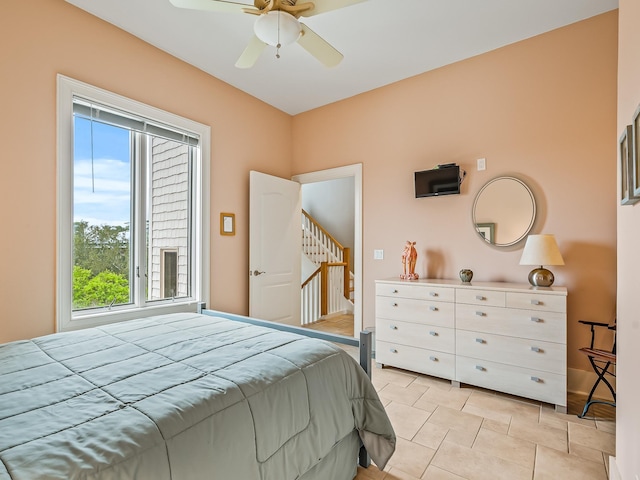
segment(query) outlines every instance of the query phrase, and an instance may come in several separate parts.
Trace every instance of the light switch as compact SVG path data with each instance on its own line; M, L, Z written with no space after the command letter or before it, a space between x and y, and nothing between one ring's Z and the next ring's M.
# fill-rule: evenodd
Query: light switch
M381 260L384 258L384 254L383 250L379 249L375 249L377 250L374 250L374 259L377 260Z
M486 159L484 158L481 158L477 159L477 169L478 171L482 171L486 170Z

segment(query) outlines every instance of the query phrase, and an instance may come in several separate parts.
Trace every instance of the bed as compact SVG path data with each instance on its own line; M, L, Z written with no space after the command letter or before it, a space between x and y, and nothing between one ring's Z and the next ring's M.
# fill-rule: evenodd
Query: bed
M293 333L250 324L254 320L205 310L201 313L183 313L164 315L0 345L0 479L123 479L328 480L353 479L359 454L363 462L362 445L381 470L395 450L395 434L366 372L344 350L334 344Z

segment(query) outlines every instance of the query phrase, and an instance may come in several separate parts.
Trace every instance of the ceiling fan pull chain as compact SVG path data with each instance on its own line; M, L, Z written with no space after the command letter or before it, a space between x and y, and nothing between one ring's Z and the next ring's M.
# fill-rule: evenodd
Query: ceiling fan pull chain
M280 11L278 11L277 30L277 37L276 54L276 58L279 59L280 57L279 50L281 46L280 39Z

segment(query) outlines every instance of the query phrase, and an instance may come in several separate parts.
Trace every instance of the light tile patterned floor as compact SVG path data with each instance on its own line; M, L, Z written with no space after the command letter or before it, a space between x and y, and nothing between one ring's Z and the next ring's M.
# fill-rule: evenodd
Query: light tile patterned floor
M580 411L584 403L584 397L569 396L569 415L556 413L553 406L471 387L455 388L447 381L391 368L374 368L372 380L387 411L397 435L397 450L383 472L373 465L368 469L359 468L356 480L517 480L521 479L534 480L607 480L608 456L615 454L615 412L613 408L600 406L595 411L599 419L579 419L574 412Z
M394 427L398 439L396 452L383 473L373 465L367 470L360 468L355 480L515 480L606 480L608 476L608 457L615 454L615 408L596 404L588 413L596 418L582 419L577 417L584 405L584 396L568 394L568 415L557 413L551 405L468 386L460 388L452 387L449 381L392 368L374 368L372 379ZM318 322L308 327L320 330L352 336L353 316L343 315ZM345 347L357 359L357 348Z

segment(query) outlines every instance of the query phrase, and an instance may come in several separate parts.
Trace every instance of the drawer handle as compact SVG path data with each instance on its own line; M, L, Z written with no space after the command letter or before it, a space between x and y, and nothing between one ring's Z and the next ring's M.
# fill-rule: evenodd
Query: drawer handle
M438 311L438 308L434 306L430 306L430 310L433 311Z
M530 377L533 382L541 383L542 381L539 377L533 376Z
M428 333L432 336L438 336L438 333L435 331L431 331Z
M532 305L543 305L543 302L540 301L535 299L532 299L531 302Z
M543 321L540 318L536 317L531 317L530 320L534 322L539 323Z
M432 297L437 297L438 295L438 293L436 292L429 292L429 295Z
M480 311L476 311L475 314L477 316L478 316L482 317L486 315L484 312Z
M390 348L390 352L393 353L398 353L397 349L394 348Z
M531 351L536 352L542 352L542 349L538 347L534 346L532 346L531 349Z
M486 297L485 297L481 295L476 295L475 299L482 301L486 300Z
M480 338L476 338L475 341L478 343L482 344L486 343L484 339Z
M434 356L430 356L429 358L430 360L435 362L438 361L438 358Z
M395 289L390 292L394 294L399 292L398 291L397 289Z
M392 307L397 307L398 305L398 304L394 302L394 303L391 304Z
M483 366L477 365L476 364L475 369L480 371L484 371L486 370Z
M390 325L389 328L393 330L397 330L399 328L395 325Z

